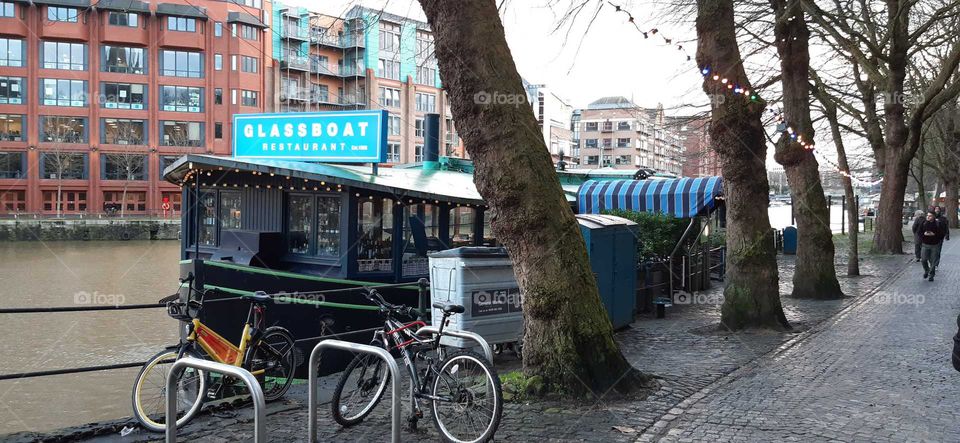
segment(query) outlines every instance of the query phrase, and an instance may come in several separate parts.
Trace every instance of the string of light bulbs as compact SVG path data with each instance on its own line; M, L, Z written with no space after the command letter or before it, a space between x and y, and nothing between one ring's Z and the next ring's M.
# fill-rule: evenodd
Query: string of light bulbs
M705 80L711 80L720 84L720 89L736 95L742 96L754 102L759 102L761 99L757 92L740 86L737 82L715 71L710 66L697 66L697 70ZM770 114L776 123L778 132L789 137L791 141L798 143L807 151L813 153L817 150L814 140L806 139L784 120L783 113L768 106L765 111ZM644 31L637 23L632 13L615 3L607 1L609 5L613 6L616 12L625 14L629 21L643 36L647 40L651 35L658 36L668 45L675 45L679 52L683 54L687 62L693 62L693 58L686 50L682 44L675 44L673 39L663 34L657 27ZM875 184L882 181L882 177L874 181L859 178L844 170L832 162L829 162L839 174L858 182Z

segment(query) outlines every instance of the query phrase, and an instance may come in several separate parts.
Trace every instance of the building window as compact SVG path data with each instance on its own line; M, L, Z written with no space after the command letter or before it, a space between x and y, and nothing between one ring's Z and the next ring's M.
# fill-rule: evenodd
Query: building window
M78 9L65 7L47 6L47 18L49 21L60 22L77 22L80 11Z
M101 172L101 179L106 180L147 181L147 156L139 154L115 153L106 152L101 155L103 168Z
M222 35L222 23L220 22L215 22L215 25L214 29L215 33L215 37L221 37Z
M62 179L66 180L77 179L86 179L87 168L86 167L86 154L74 152L55 151L41 153L40 159L40 179Z
M23 104L23 92L25 84L25 78L17 77L0 77L0 104Z
M21 67L23 66L23 40L0 38L0 66Z
M424 136L424 119L420 118L416 118L418 119L415 119L415 137L419 138L423 138Z
M167 16L167 29L172 31L187 32L196 32L196 19L192 18L184 17L179 17Z
M585 147L588 148L597 148L598 146L598 139L585 139Z
M25 141L26 139L24 133L24 115L0 114L0 141Z
M586 122L585 125L585 131L598 131L598 122Z
M617 141L617 147L620 148L624 148L629 147L631 139L629 138L618 138Z
M26 210L26 206L25 191L21 190L14 190L12 191L0 191L0 211L5 212L22 212Z
M381 51L396 52L400 51L400 35L401 29L400 25L381 21L379 23L379 46Z
M313 197L309 195L295 194L290 194L288 201L287 234L288 240L288 252L296 254L309 254L313 241Z
M260 9L262 6L262 0L231 0L232 2L237 4Z
M400 143L388 143L387 148L387 163L400 163Z
M101 143L105 144L128 145L145 145L147 141L146 134L146 125L144 120L119 119L113 118L105 118L103 121L103 129L101 133Z
M317 196L317 246L316 255L320 256L339 257L340 251L340 222L341 198L334 196Z
M619 155L614 158L616 166L617 165L631 165L632 163L632 156L630 155Z
M144 109L145 101L145 92L146 86L142 84L114 83L102 83L103 90L101 98L104 107L110 109L127 109L140 110Z
M400 101L400 89L380 87L379 90L379 103L381 107L387 107L398 108L401 106Z
M87 210L87 193L84 191L68 191L64 190L60 191L54 190L49 191L43 191L42 197L43 199L43 211L58 214L65 212L83 212Z
M417 144L416 146L415 144L415 151L414 162L422 162L423 160L423 147L425 147L421 144Z
M400 63L396 61L383 59L378 59L378 69L380 77L390 79L396 80L400 80Z
M215 64L215 70L219 71L222 70L222 55L220 54L215 54L214 58Z
M211 246L216 244L216 226L217 222L216 205L217 196L215 192L207 192L200 193L199 204L197 207L198 215L200 222L200 226L197 233L198 243L201 245Z
M219 215L220 229L236 230L241 228L241 194L237 191L220 191L220 202Z
M215 139L222 139L223 137L223 131L222 129L223 127L221 122L215 122L215 135L214 133Z
M259 34L260 34L259 30L255 27L241 24L239 25L240 31L240 37L247 40L251 40L255 41L259 39Z
M393 250L392 243L394 228L393 212L395 204L393 200L389 198L375 197L371 199L365 199L359 204L358 213L358 241L357 248L358 272L393 272Z
M163 177L163 173L166 168L171 165L181 157L173 155L160 155L159 158L159 176ZM179 193L176 194L179 195Z
M449 210L449 229L450 247L453 248L464 246L473 246L475 238L474 224L475 216L475 209L467 207L456 207Z
M0 2L0 17L16 17L16 11L15 4L11 2Z
M108 22L110 25L131 27L138 27L138 13L133 13L121 12L109 11L108 14Z
M86 82L79 80L55 79L42 79L42 89L41 99L43 105L48 106L86 107Z
M104 208L105 212L113 211L127 213L142 213L146 212L146 192L140 191L104 191L103 196Z
M435 83L436 68L427 66L418 66L416 73L416 82L420 84L427 85L434 85Z
M43 68L48 69L73 70L86 70L86 45L81 43L54 42L46 41L43 44Z
M161 95L160 99L161 105L161 110L166 111L199 113L203 111L202 100L203 92L203 88L180 86L161 86Z
M171 121L161 121L161 145L165 146L184 147L198 147L203 146L203 141L202 122Z
M182 194L179 192L163 192L161 195L161 199L162 203L167 203L171 206L169 210L171 214L179 214L182 209Z
M416 34L416 57L421 58L428 58L432 56L434 51L434 39L433 35L427 32L421 31L418 30Z
M399 116L394 114L389 114L387 123L388 129L388 135L395 135L397 136L401 134L401 120Z
M249 73L258 73L258 61L256 57L242 56L241 61L241 71Z
M60 143L86 143L86 118L62 116L40 116L40 129L39 133L41 142Z
M216 105L221 105L223 104L222 99L222 89L220 88L215 88L214 93L215 106Z
M108 72L135 74L145 74L145 48L123 47L104 45L104 52L103 71Z
M608 148L612 147L612 139L608 138L604 138L603 140L602 138L602 145L604 148Z
M631 128L630 122L626 121L621 121L617 123L617 130L625 130L629 131Z
M599 162L599 156L587 156L586 159L585 164L590 165L597 165Z
M312 101L320 103L330 103L329 94L329 87L326 85L318 85L314 84L311 88L312 97Z
M162 75L167 76L198 78L203 77L202 53L196 52L165 50L160 51L160 57L162 69Z
M256 91L242 90L241 93L241 106L249 106L253 107L257 106L258 93Z
M422 93L416 93L415 97L416 99L416 111L421 112L436 113L436 95L432 94Z
M26 155L22 152L0 152L0 179L19 179L25 177L25 161Z

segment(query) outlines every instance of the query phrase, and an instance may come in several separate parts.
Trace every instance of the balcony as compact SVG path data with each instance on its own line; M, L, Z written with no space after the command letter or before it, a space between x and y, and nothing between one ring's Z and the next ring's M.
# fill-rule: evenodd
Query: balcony
M365 70L359 67L343 66L334 66L322 63L318 60L312 59L310 64L311 66L310 72L316 74L337 77L342 77L365 76Z
M280 91L280 101L292 101L305 102L309 100L308 93L300 88L290 86L292 87L282 87Z
M280 69L290 69L308 72L311 70L311 64L309 58L304 56L289 54L283 54L284 59L280 63Z
M342 36L338 35L331 35L321 32L314 31L310 33L310 37L309 40L311 44L336 48L340 49L353 48L363 48L365 44L362 34Z
M308 32L298 27L288 27L284 27L282 34L282 37L286 39L293 40L303 41L305 42L310 41L310 36L309 38Z

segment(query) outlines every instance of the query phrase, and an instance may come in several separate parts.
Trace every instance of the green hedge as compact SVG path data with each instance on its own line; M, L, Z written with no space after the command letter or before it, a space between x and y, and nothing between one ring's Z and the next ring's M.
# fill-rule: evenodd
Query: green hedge
M690 221L690 219L676 218L667 214L630 211L617 209L603 212L604 213L625 218L638 223L638 259L642 261L664 259L668 257L682 236Z

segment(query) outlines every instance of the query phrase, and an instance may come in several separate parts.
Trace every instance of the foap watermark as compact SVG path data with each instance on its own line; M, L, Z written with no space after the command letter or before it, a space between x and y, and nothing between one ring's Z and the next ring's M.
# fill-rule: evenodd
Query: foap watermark
M528 98L526 94L507 94L497 91L491 92L481 91L474 94L474 103L481 105L505 105L518 107L519 105L528 105Z
M122 294L106 294L95 291L91 293L84 291L80 291L74 294L74 303L77 305L99 305L118 306L124 304L125 300L125 296Z
M718 293L690 293L683 291L679 291L673 298L675 304L690 305L721 305L724 300L723 295Z
M909 305L918 306L925 303L925 295L921 293L882 292L875 295L872 299L873 302L877 304L888 305Z

